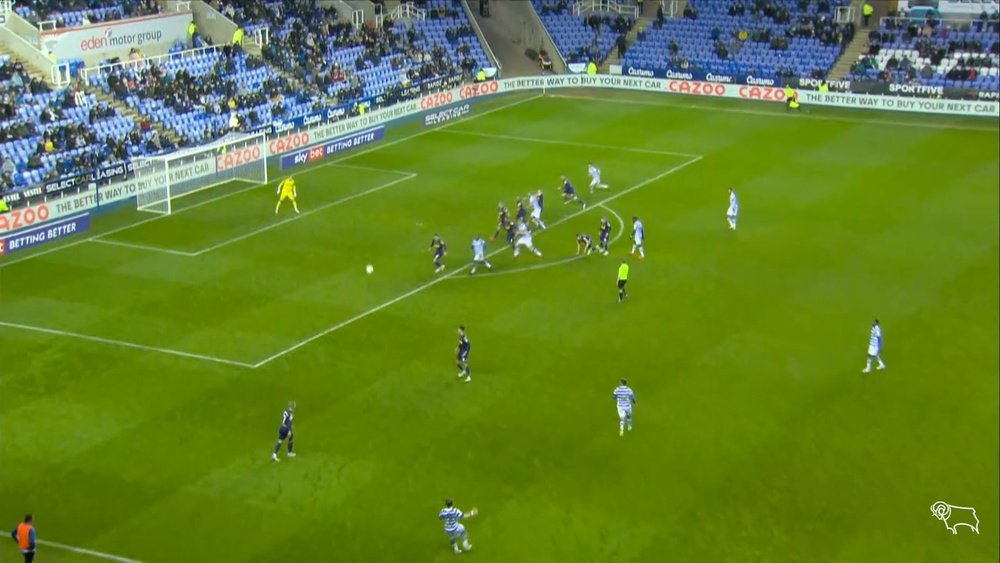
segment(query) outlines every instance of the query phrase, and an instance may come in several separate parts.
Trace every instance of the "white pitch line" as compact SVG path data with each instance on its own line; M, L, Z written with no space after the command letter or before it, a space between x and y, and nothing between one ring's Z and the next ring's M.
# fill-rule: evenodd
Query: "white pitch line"
M277 222L248 232L194 252L191 256L199 256L204 254L244 240L308 216L367 195L381 191L400 183L413 179L418 175L410 173L406 176L374 187L327 203Z
M700 156L687 153L642 148L591 143L510 135L451 129L437 129L441 133L507 140L545 144L585 147L606 150L618 150L628 152L651 154L665 156L678 156L688 158L694 158Z
M91 242L139 250L164 253L179 256L192 257L197 255L196 253L155 246L126 242L113 239L93 238Z
M250 366L256 369L299 349L315 341L408 298L453 277L459 273L469 268L469 263L392 299L353 316L306 338ZM634 185L606 198L595 204L577 211L550 223L551 228L570 220L607 203L641 188L702 160L702 156L695 154L692 158L659 174ZM505 246L488 254L487 259L507 250Z
M36 544L62 550L106 560L121 563L142 563L138 560L92 550L45 540L36 540Z
M95 240L102 237L124 231L145 224L162 219L224 199L263 187L275 183L273 179L265 184L254 184L248 187L223 194L180 209L170 215L158 215L86 238L79 239L72 242L30 254L21 258L0 261L0 269L19 263ZM339 158L310 167L302 168L303 173L327 167L408 141L438 130L448 128L458 124L476 119L535 100L542 98L543 94L539 93L480 113L474 113L435 128L430 128L384 143L377 144L373 147L349 154ZM388 172L397 172L392 170L382 170Z
M478 278L489 278L522 273L530 271L535 271L550 268L585 258L585 255L576 255L556 260L530 266L504 270L497 272L489 272L476 276ZM625 223L621 216L616 212L602 203L596 205L593 207L602 207L611 213L618 221L620 225L620 229L616 234L609 242L609 246L617 242L623 236L625 229ZM538 234L541 235L548 231L548 228L544 231ZM469 277L462 278L451 278L454 279L469 279Z
M575 99L607 103L702 110L720 113L727 113L782 118L808 119L826 121L835 121L851 123L952 130L962 130L997 133L997 128L979 127L956 124L946 124L928 123L917 121L904 121L880 119L859 118L831 115L817 115L799 112L794 113L782 112L775 112L718 106L707 106L695 104L667 103L645 100L621 98L605 98L594 96L566 94L548 94L548 97L563 99Z
M253 364L228 359L167 348L145 345L132 342L49 328L4 321L0 321L0 327L6 327L15 329L71 338L151 352L156 352L186 358L212 362L227 365L246 368L252 368Z

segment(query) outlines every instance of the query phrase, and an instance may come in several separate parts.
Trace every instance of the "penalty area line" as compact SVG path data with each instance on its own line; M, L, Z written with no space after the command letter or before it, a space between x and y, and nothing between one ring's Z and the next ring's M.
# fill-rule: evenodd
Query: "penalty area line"
M38 545L49 547L60 550L67 551L100 559L122 563L141 563L139 560L88 549L46 540L35 540Z
M278 178L270 178L267 183L253 184L249 186L210 198L177 210L170 215L160 214L131 223L85 238L79 238L70 242L18 258L0 261L0 269L90 242L97 242L96 239L134 228L148 223L177 215L186 211L267 186L273 185L278 181L289 176ZM522 105L529 102L544 98L543 94L540 93L503 104L480 113L471 114L435 128L429 128L355 152L312 166L303 167L299 173L306 173L330 166L350 166L361 168L357 165L344 165L343 162L385 149L428 134L443 129ZM377 169L386 172L402 172L385 169Z
M161 347L144 345L132 342L56 329L4 321L0 321L0 327L4 327L26 331L71 338L104 344L117 346L150 352L155 352L185 358L212 362L225 365L246 368L253 368L252 364L234 360Z
M466 264L453 270L396 297L364 311L312 335L251 365L254 369L262 367L315 341L404 300L449 279L470 268L470 264ZM620 191L589 206L561 218L551 223L549 229L554 227L599 207L610 210L605 204L633 192L683 169L702 160L703 156L693 155L690 159L665 171ZM488 253L487 259L507 250L506 246Z

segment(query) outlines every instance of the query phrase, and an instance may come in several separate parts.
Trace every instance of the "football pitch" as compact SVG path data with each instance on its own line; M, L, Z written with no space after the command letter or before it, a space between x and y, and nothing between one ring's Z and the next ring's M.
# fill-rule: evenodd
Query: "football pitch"
M573 92L560 96L512 95L475 105L471 117L431 130L412 122L388 130L386 142L295 171L301 215L286 205L275 215L275 185L230 184L180 198L169 217L122 208L98 216L86 235L0 260L0 527L9 531L26 511L34 514L41 544L37 562L323 561L369 562L451 561L454 557L437 516L445 497L480 514L465 523L475 550L459 557L482 562L835 561L997 561L1000 508L1000 182L997 122L823 110L788 115L781 106L619 93ZM544 189L546 229L534 237L545 258L513 256L500 237L487 248L494 270L469 275L472 237L494 235L497 203ZM296 399L296 459L269 460L284 406ZM612 390L623 376L636 392L635 430L620 438ZM596 235L602 216L613 225L611 255L576 256L576 233ZM877 316L884 329L886 370L862 375L870 324ZM951 530L929 510L936 501L974 509L980 528ZM466 325L472 343L470 384L455 377L456 326ZM632 216L646 224L646 260L629 256ZM448 243L447 270L435 275L428 244L436 232ZM724 221L730 185L740 196L740 228L731 232ZM632 265L626 303L617 303L616 270L623 258ZM557 186L566 173L588 205L564 204ZM599 166L610 189L587 194L587 161ZM21 560L10 541L0 544L0 562Z

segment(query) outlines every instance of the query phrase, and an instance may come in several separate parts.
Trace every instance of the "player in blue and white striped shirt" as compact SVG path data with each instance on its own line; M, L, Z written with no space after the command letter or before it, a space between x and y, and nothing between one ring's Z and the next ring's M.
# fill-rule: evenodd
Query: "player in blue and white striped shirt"
M591 179L589 186L590 195L594 193L595 188L600 189L608 189L608 185L601 182L601 170L592 164L594 163L588 163L588 174Z
M635 254L637 249L639 252L639 258L644 260L644 227L642 221L636 216L632 216L633 223L633 227L631 236L633 243L631 254Z
M631 388L627 386L627 379L620 379L620 385L613 391L613 396L616 400L618 413L620 421L620 436L624 435L625 429L632 430L633 426L633 407L636 403L635 395Z
M864 368L863 373L870 373L873 360L877 360L877 370L884 370L886 366L881 357L882 341L882 331L878 319L874 319L870 332L869 345L867 355L866 367Z
M737 226L737 221L739 209L739 201L734 188L729 188L729 206L727 210L727 221L731 230L736 230Z
M466 514L454 506L452 499L445 499L445 507L439 513L439 517L444 523L444 529L456 554L461 553L463 549L468 551L473 548L468 540L466 530L459 521L476 516L476 509L473 508ZM459 541L461 541L461 549L459 546Z
M471 269L470 274L475 274L479 265L484 265L488 270L492 270L492 266L485 255L486 241L480 236L478 234L472 242L471 246L474 252L474 256Z

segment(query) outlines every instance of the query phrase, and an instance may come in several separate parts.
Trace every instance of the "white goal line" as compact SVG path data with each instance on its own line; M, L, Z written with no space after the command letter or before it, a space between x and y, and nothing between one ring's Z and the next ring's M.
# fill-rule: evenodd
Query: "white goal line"
M38 251L19 258L0 261L0 270L7 267L52 253L58 252L85 243L94 241L95 239L131 229L147 223L159 220L246 192L254 190L273 183L274 178L267 184L255 184L198 202L178 210L171 215L156 215L86 238L82 238L44 250ZM330 166L338 165L343 166L343 162L417 138L439 130L449 128L464 122L473 120L529 102L544 98L542 94L538 93L533 95L506 103L480 113L474 113L437 127L426 129L386 142L331 160L326 161L315 166L302 168L303 172L311 171ZM357 168L367 168L358 165Z

